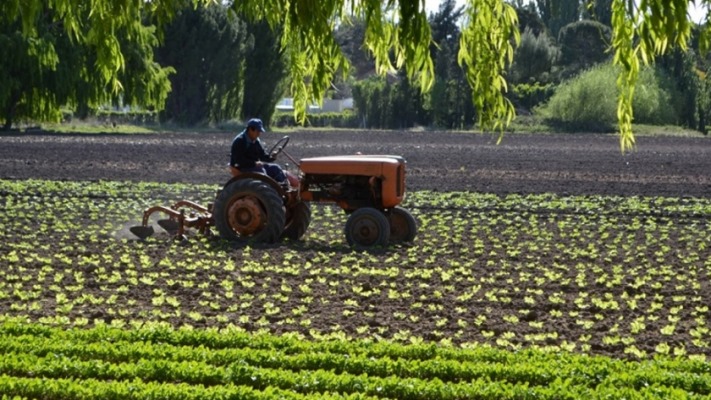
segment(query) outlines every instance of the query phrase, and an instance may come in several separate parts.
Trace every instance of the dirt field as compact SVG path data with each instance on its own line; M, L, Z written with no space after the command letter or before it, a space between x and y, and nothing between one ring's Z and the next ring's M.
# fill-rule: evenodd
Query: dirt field
M630 195L711 197L711 140L702 138L638 137L636 151L625 155L621 154L616 135L506 135L501 145L496 145L496 136L441 132L340 132L304 132L290 133L291 141L286 150L297 159L304 157L355 153L359 151L366 154L396 154L404 156L408 162L408 185L410 190L469 191L497 193L619 194ZM82 135L40 135L0 136L0 178L32 178L82 180L122 180L172 182L221 183L228 177L224 167L227 162L232 133L211 134L170 134L133 136L117 135L90 136ZM267 145L273 144L282 135L278 133L265 133L262 138Z
M61 270L62 263L80 257L101 260L123 278L108 284L95 267L74 264L61 285L82 289L68 294L69 301L79 301L79 292L101 299L118 296L115 304L131 306L122 316L166 321L177 326L196 322L154 302L156 287L182 304L182 309L199 312L207 318L200 325L235 323L250 331L264 326L254 324L264 318L266 302L261 296L281 296L281 285L297 288L314 277L314 271L300 267L312 264L317 276L334 280L311 283L314 296L330 306L312 306L305 315L314 323L307 328L291 321L302 305L297 294L266 322L272 332L327 332L335 328L357 338L363 328L391 338L403 330L428 340L457 337L456 341L497 344L512 332L518 337L555 334L546 344L574 343L584 337L591 353L619 356L627 350L622 343L605 343L607 332L636 337L634 346L651 355L668 338L657 333L666 328L666 311L678 305L669 299L686 298L672 345L711 356L709 345L691 345L695 318L711 319L705 299L709 299L707 218L697 215L658 215L647 225L646 215L626 215L613 201L601 200L600 207L583 212L539 210L537 214L505 205L492 210L437 209L438 223L426 208L415 210L423 225L413 247L423 249L394 277L384 278L375 272L398 264L388 264L391 257L407 261L412 254L403 246L366 258L358 268L360 275L338 275L342 264L355 260L330 214L319 217L306 240L255 250L251 257L258 260L267 255L273 262L262 272L242 270L243 252L195 240L188 249L175 246L168 240L143 245L136 240L125 243L92 232L97 241L88 242L83 232L48 229L52 221L97 227L83 206L108 213L120 203L101 197L48 197L39 202L30 191L0 193L0 202L25 219L0 218L0 266L6 253L24 254L0 269L3 281L32 294L37 309L28 311L28 300L14 293L0 299L0 315L21 315L36 320L63 312L56 300L56 275L42 272L44 263ZM615 135L507 135L499 146L493 136L437 132L293 132L287 151L296 158L354 153L399 154L408 160L408 189L504 194L540 193L711 198L711 138L639 137L637 151L622 156ZM99 180L177 182L217 185L228 180L227 163L232 133L213 134L109 135L26 135L0 136L0 179ZM622 305L618 311L586 310L577 317L578 290L567 282L577 282L580 265L590 267L583 276L591 298L636 296L641 289L651 291L634 309ZM229 310L236 304L227 297L215 300L191 281L219 288L220 282L234 282L236 278L257 283L252 289L241 289L257 300L237 313ZM196 265L195 254L206 265L225 266L225 259L236 259L237 273L220 267L190 272L171 268L171 282L163 278L165 261L175 265ZM628 331L643 310L656 310L655 293L664 294L663 317L647 321L647 330L639 334ZM115 318L101 302L73 308L67 316L90 320ZM440 269L449 262L459 265L448 287L438 277L408 277L413 272ZM410 293L415 297L392 299L386 292L363 299L355 290L368 291L383 281L398 293ZM541 293L537 306L523 315L519 314L532 306L511 293L511 279L521 285L521 293ZM429 299L414 321L394 317L409 311L413 299ZM595 279L616 276L621 264L629 274L622 285L605 286ZM145 260L140 273L158 275L154 285L128 279ZM642 289L628 288L653 268L660 286L641 280ZM472 330L456 324L460 318L471 323L484 315L488 320ZM472 288L472 281L484 286L470 300L458 297ZM361 300L355 316L344 318L354 297ZM540 284L530 279L529 261L536 266ZM436 298L431 290L445 286L452 292ZM268 132L263 137L268 146L282 135ZM296 273L284 273L279 265L297 265ZM483 293L497 293L509 303L485 297ZM699 288L674 284L697 281ZM561 317L551 318L551 310L561 309ZM511 316L521 316L521 323L511 322ZM565 300L547 298L556 292ZM593 320L598 314L607 316L604 321ZM74 283L73 273L84 279ZM543 278L541 268L551 268Z

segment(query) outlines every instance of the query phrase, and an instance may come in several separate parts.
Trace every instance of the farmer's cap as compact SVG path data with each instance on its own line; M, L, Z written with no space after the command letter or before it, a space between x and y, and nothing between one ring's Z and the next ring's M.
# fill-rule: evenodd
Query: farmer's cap
M265 132L265 131L262 120L258 118L253 118L248 121L247 126L249 128L254 128L260 131L261 132Z

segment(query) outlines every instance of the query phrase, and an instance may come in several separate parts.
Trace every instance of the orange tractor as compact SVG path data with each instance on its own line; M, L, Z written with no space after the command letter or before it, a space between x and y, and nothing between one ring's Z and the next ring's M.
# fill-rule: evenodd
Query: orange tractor
M224 239L241 242L275 242L283 238L299 240L307 229L311 220L310 202L333 202L349 214L345 227L345 237L351 246L362 248L412 241L417 233L417 222L410 212L399 206L405 195L405 171L406 161L401 156L383 155L352 155L305 158L297 162L284 150L290 139L285 135L268 152L274 156L284 153L298 168L298 175L286 171L288 185L281 184L264 174L239 172L235 167L229 167L233 176L218 193L213 203L205 207L189 201L179 201L170 207L158 206L145 209L142 225L130 228L132 232L142 239L155 233L148 222L153 213L163 213L168 215L168 219L158 220L158 224L171 234L181 238L189 227L207 234L213 226Z

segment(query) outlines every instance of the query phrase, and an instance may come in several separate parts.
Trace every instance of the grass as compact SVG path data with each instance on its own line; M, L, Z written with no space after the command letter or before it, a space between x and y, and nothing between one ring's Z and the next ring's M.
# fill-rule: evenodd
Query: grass
M124 134L128 135L137 134L176 133L205 133L212 132L239 131L243 127L237 122L228 122L212 126L207 125L191 127L183 127L171 124L145 125L119 124L101 123L103 122L95 121L73 121L69 123L45 123L39 126L20 128L19 132L29 133L39 131L61 134ZM566 133L572 134L589 132L575 131L548 124L541 118L531 115L517 117L505 131L503 135ZM704 133L691 129L679 126L666 125L662 126L641 124L634 124L633 132L638 136L708 137ZM355 129L324 127L273 127L271 131L285 134L302 131L347 131ZM414 132L434 130L433 128L423 127L416 127L408 130ZM458 132L471 133L481 133L481 129L476 128L469 130L462 130ZM595 132L606 134L617 134L613 129L607 132Z

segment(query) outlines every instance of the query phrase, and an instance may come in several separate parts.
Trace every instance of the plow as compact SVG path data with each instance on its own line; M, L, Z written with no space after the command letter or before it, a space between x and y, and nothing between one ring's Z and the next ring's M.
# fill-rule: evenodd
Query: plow
M283 239L300 240L311 224L311 203L334 203L348 215L344 230L346 240L352 247L363 248L413 241L417 234L417 223L411 212L400 206L405 196L405 178L406 162L403 157L394 155L343 155L295 159L285 151L290 137L285 136L275 144L270 153L276 156L283 153L297 168L297 172L286 171L286 184L277 182L265 174L241 171L229 166L231 177L218 192L213 202L204 206L188 200L180 200L169 206L153 206L144 211L141 225L132 227L130 231L140 239L146 239L156 232L150 224L152 215L162 214L168 217L157 221L158 225L174 237L185 238L187 230L195 230L202 234L213 235L213 228L221 238L231 241L273 243Z
M166 214L169 218L157 220L157 224L172 236L184 238L187 229L193 228L202 234L210 234L210 227L214 225L214 220L211 213L212 203L206 207L188 200L181 200L169 207L163 206L154 206L145 210L143 215L142 224L138 226L131 227L130 230L133 234L142 239L152 236L155 232L149 223L151 215L161 213ZM191 211L186 215L186 209Z

